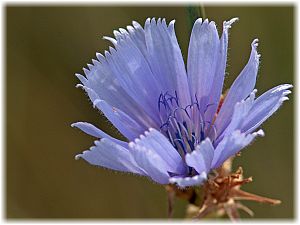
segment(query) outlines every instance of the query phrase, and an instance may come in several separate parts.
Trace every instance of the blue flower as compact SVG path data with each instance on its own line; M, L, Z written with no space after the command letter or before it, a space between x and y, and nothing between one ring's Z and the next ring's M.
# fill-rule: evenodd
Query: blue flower
M86 91L94 106L102 112L108 119L129 141L125 142L114 138L89 123L78 122L71 125L99 139L89 150L77 155L76 159L82 158L91 164L114 170L133 173L149 177L154 181L161 184L173 183L181 187L200 185L207 179L207 174L212 170L221 166L226 160L240 151L254 140L258 136L264 136L263 130L257 130L261 124L275 112L288 97L292 85L286 84L280 85L255 98L256 89L254 89L259 65L259 55L257 51L258 39L254 40L251 45L251 52L248 62L233 83L225 97L222 94L222 90L226 66L228 42L228 31L232 24L237 18L223 22L223 35L219 37L215 23L200 19L196 20L192 30L188 51L187 65L186 69L174 30L174 20L167 25L165 19L147 19L144 28L138 23L134 22L125 30L113 31L115 38L103 37L115 45L103 54L96 53L97 60L92 60L93 65L88 64L88 69L83 68L85 75L76 74L82 84L77 85Z

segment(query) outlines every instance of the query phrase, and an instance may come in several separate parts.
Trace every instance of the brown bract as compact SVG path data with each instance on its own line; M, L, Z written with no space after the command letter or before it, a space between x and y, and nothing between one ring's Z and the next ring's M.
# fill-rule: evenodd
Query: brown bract
M219 168L209 175L209 177L205 184L201 187L196 187L185 189L180 189L173 185L167 185L166 189L168 193L169 205L169 217L172 217L172 211L175 196L179 198L187 200L189 203L187 210L187 217L192 218L202 218L211 216L215 217L219 217L225 214L232 220L240 219L239 210L243 210L251 216L255 215L251 210L240 202L242 200L248 200L263 203L276 204L280 204L281 201L260 196L241 190L241 186L252 181L252 177L247 178L243 178L243 171L241 166L235 172L231 172L232 157Z

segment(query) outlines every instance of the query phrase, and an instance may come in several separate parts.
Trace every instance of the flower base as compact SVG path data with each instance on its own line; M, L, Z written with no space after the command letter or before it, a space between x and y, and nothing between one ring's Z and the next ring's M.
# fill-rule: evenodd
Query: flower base
M252 181L252 177L247 178L243 178L243 171L241 166L234 172L230 172L231 168L232 158L225 162L222 166L209 175L208 179L202 187L180 189L175 186L171 185L166 186L169 198L169 217L172 215L173 203L175 196L179 198L187 200L189 204L187 208L187 218L223 217L225 214L232 220L240 219L239 210L241 210L252 216L255 214L247 207L240 202L242 200L247 200L276 205L282 202L279 200L268 198L257 195L241 190L241 186Z

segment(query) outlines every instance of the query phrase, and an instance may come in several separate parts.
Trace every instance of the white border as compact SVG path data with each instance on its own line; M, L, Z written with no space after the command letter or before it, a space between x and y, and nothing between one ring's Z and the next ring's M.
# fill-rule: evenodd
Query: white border
M80 0L62 0L64 1L56 0L47 0L43 1L35 0L28 1L24 0L5 0L1 1L2 5L7 4L30 5L85 5L89 4L98 5L115 5L119 4L126 5L175 5L199 4L200 3L206 5L221 5L219 4L228 5L238 5L236 4L243 5L289 5L293 4L297 5L298 1L294 0L263 0L265 1L259 0L232 0L228 1L224 0L208 0L204 1L196 0L153 0L149 1L133 0L88 0L84 1Z
M99 220L83 220L79 219L65 220L59 220L55 219L51 220L15 220L9 219L9 222L5 217L6 211L5 207L6 203L5 190L6 172L5 174L6 161L5 163L6 155L6 123L5 119L6 107L6 97L5 99L6 89L5 85L6 83L5 75L6 76L5 66L6 62L5 55L5 34L5 11L4 7L8 4L27 5L87 5L91 4L96 5L116 5L120 4L133 5L179 5L191 3L198 4L199 0L180 1L168 0L155 0L142 2L139 0L132 0L128 1L124 0L112 0L106 1L92 0L84 1L76 0L58 1L60 0L42 1L32 0L30 1L21 0L13 1L1 1L0 19L1 21L1 54L1 86L0 97L2 108L0 112L0 123L2 127L0 138L0 143L2 147L2 150L0 155L2 164L0 165L1 183L0 188L2 204L0 206L1 223L17 223L21 224L30 223L66 224L71 223L97 223L112 224L121 222L125 224L140 223L149 223L165 224L169 221L153 220ZM294 45L297 49L295 52L295 80L293 92L296 105L295 108L295 120L297 124L294 131L295 137L295 154L296 156L294 160L296 178L295 187L295 220L278 220L268 221L250 220L244 221L241 223L273 224L289 224L294 223L298 224L300 215L299 204L300 197L298 192L300 176L298 162L300 162L300 155L298 152L299 148L299 120L297 117L297 112L300 112L299 107L299 93L298 89L299 85L299 58L300 47L299 43L300 19L298 12L298 1L283 1L275 0L261 1L257 0L245 1L232 0L229 2L225 0L220 0L216 1L213 0L209 1L201 1L202 4L212 5L219 4L233 5L237 4L242 5L282 5L293 4L295 7L295 41ZM221 224L220 220L217 222L209 221L209 222L199 221L203 224ZM179 224L183 221L173 220L168 222ZM195 223L191 222L183 222L185 223ZM231 223L229 222L221 222L224 223Z

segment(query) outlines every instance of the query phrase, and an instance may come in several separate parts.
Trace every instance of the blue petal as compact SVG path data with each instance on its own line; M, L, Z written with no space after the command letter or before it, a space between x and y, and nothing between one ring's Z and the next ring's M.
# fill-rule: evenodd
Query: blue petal
M165 163L167 165L166 168L168 171L176 174L184 174L186 171L186 167L180 155L177 151L171 144L165 136L163 135L158 131L150 127L149 131L145 131L145 135L140 135L140 138L131 143L131 145L135 145L149 149L150 149L158 155Z
M145 24L145 31L137 22L133 22L133 26L127 26L128 32L124 28L114 32L116 39L105 37L115 45L117 51L111 50L112 58L109 53L105 56L113 67L114 73L118 78L121 85L128 93L132 97L136 96L138 103L146 108L150 115L154 115L153 110L158 110L157 103L161 92L168 92L173 94L177 91L180 102L184 105L190 104L190 99L185 68L181 53L174 30L174 24L173 20L168 27L164 19L156 21L148 19ZM136 85L140 87L139 90L135 90ZM143 98L143 102L139 100ZM136 68L139 64L139 69ZM148 108L148 106L153 106Z
M87 134L98 138L105 138L109 139L118 144L123 146L123 147L127 146L127 142L121 141L112 137L101 130L93 125L89 123L85 122L77 122L70 125L73 127L75 127L81 130Z
M132 140L137 137L141 133L147 129L147 127L142 124L137 123L137 122L128 115L122 111L110 105L105 101L100 99L96 92L94 90L87 87L85 87L87 86L77 85L82 87L88 94L93 103L93 106L98 108L98 109L104 113L104 114L110 121L124 136L130 140Z
M132 142L129 145L130 148L135 160L140 167L141 168L145 171L146 175L152 178L152 180L161 184L167 184L169 181L168 165L166 163L162 158L151 149L138 145L137 145Z
M146 101L150 101L150 105L154 106L153 109L147 109L151 111L157 110L157 103L159 96L161 92L161 86L153 72L150 68L149 55L146 45L145 37L145 33L142 27L137 22L133 22L133 26L127 26L128 32L124 29L119 29L120 32L114 31L117 42L115 45L117 52L111 49L111 53L113 57L109 60L112 66L117 68L114 70L118 79L127 92L134 98L138 98L144 96L144 102L140 102L141 105L145 105ZM134 92L136 92L139 91L139 96L135 96ZM136 90L137 85L139 90ZM124 71L126 76L124 78Z
M86 85L88 83L88 79L86 79L83 75L79 74L76 73L75 75L80 81L83 85Z
M117 108L111 106L103 100L97 99L94 103L95 106L104 113L104 114L108 119L124 136L130 140L132 140L137 137L139 136L139 134L143 132L146 128L138 123L126 114Z
M137 47L133 44L131 39L127 38L126 40L120 40L117 44L116 49L110 48L110 53L106 52L105 56L112 71L119 83L129 96L136 101L139 106L143 108L146 113L155 121L160 122L153 115L158 112L157 105L158 100L160 93L158 82L153 78L152 72L148 64L143 56Z
M131 42L136 46L147 61L150 65L149 56L149 54L147 49L145 37L145 32L143 28L138 22L134 21L132 23L133 26L127 26L127 27L128 32L120 27L119 31L114 30L114 35L118 43L119 42L122 40L125 40L129 38L133 41Z
M185 159L188 166L192 167L200 174L203 172L209 173L214 154L214 149L211 142L209 138L206 138L205 140L200 143L200 145L197 145L195 150L191 153L186 155Z
M211 88L212 88L217 63L219 47L219 38L215 23L213 21L209 23L207 19L202 23L202 19L198 19L194 24L191 35L189 44L187 65L188 79L192 97L196 95L201 104L201 108L207 104Z
M204 172L199 175L198 175L191 177L173 177L169 179L169 182L175 184L181 188L183 188L191 186L195 186L203 184L206 180L207 178L207 174Z
M237 153L243 148L250 144L255 137L259 135L261 136L265 135L264 134L262 130L249 134L241 133L240 130L236 130L231 134L227 136L220 142L216 148L214 153L214 157L212 163L212 168L217 168L222 165L224 161L225 161L232 156L233 156Z
M174 25L175 21L173 21L167 26L165 19L161 20L160 18L156 22L154 18L151 21L148 17L145 23L145 38L149 59L149 63L152 71L161 86L161 92L168 92L172 94L177 90L181 104L184 105L190 104L190 98L186 72L184 63L181 52L177 40L174 29Z
M258 127L266 120L282 105L283 101L288 100L288 97L285 96L291 93L291 91L287 89L289 89L293 86L288 84L283 84L271 89L256 99L249 113L243 122L242 129L243 132L249 133L256 129Z
M114 35L118 43L119 42L122 40L125 40L129 38L133 41L132 42L139 50L144 57L147 62L149 63L148 57L149 58L146 45L145 37L145 33L142 26L138 23L138 22L134 21L132 23L133 26L127 26L127 31L123 29L119 29L119 31L114 30Z
M87 87L86 86L78 85L85 89L93 103L93 106L98 108L101 112L102 111L107 118L124 136L130 140L132 140L137 137L138 137L140 133L141 133L147 129L147 127L142 124L137 123L137 122L125 113L117 108L113 107L103 100L99 99L99 97L95 91L94 90Z
M173 70L169 72L169 76L172 76L176 81L176 88L181 106L185 106L191 103L190 89L188 83L187 75L180 47L179 46L175 32L175 20L173 20L169 23L168 28L167 27L170 37L170 47L173 51L171 55L170 53L168 56L173 58L168 58L169 60L169 64L172 65ZM163 21L163 25L164 30L166 28L165 21L164 19Z
M225 20L223 23L223 33L220 40L220 44L218 53L217 58L217 62L215 75L213 81L213 88L211 88L209 96L211 96L210 97L207 110L205 114L205 121L212 121L217 110L220 99L220 97L222 93L223 85L225 74L227 58L228 40L228 31L232 24L238 20L238 18L234 18L226 22Z
M231 120L229 124L222 134L220 135L219 136L215 142L215 143L219 143L220 139L221 141L223 137L229 135L235 130L240 130L242 129L242 125L245 120L248 116L249 112L254 104L255 94L257 91L255 88L250 95L246 100L242 100L241 102L236 103L233 114Z
M141 123L146 125L147 127L156 125L153 121L143 109L126 93L112 73L111 69L105 59L101 54L97 54L97 56L101 62L93 60L94 66L90 66L90 70L84 69L87 78L79 74L75 74L84 85L77 85L77 87L82 87L88 94L93 103L99 96L109 104L120 109L133 118Z
M113 31L117 41L124 40L128 37L132 40L133 44L138 48L150 66L154 76L155 80L157 80L156 84L163 93L167 91L170 93L176 90L178 91L180 102L184 105L190 104L189 88L188 87L187 79L184 62L182 56L175 33L174 27L175 21L171 21L167 26L165 19L158 19L156 22L154 18L151 20L150 18L145 21L145 31L139 23L133 21L133 26L127 26L128 33L125 29L120 29L120 31Z
M229 123L236 103L241 101L250 95L253 90L255 86L259 63L259 56L256 49L257 45L257 38L252 43L252 49L249 61L240 74L236 79L232 85L226 97L215 122L218 134L222 133L223 131Z
M130 172L138 174L145 175L145 173L137 164L134 159L134 158L129 150L119 145L108 139L104 138L99 141L95 141L95 146L91 147L90 150L85 151L81 154L76 155L76 159L82 158L89 162L90 164L107 168L114 170L126 172Z

